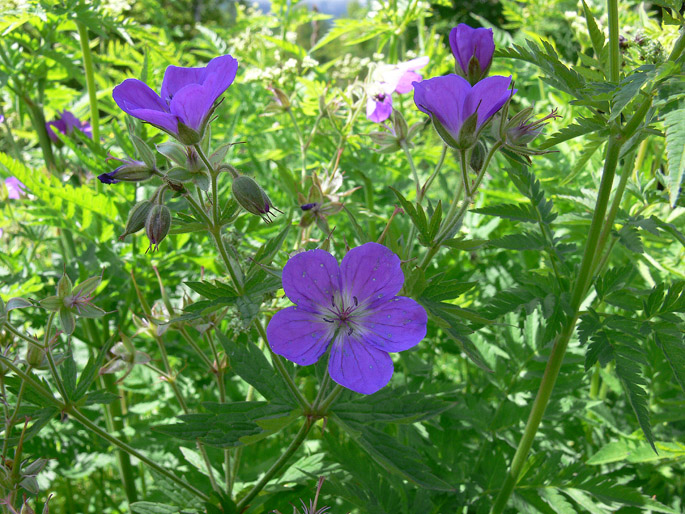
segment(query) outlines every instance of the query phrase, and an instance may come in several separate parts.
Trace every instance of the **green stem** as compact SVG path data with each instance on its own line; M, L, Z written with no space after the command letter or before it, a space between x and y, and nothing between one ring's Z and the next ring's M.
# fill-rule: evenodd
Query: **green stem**
M99 111L97 103L97 94L94 76L94 66L92 56L90 49L88 31L87 27L81 22L76 22L77 26L82 54L83 54L83 61L90 107L90 120L92 131L93 141L100 142L99 125Z
M11 430L14 426L22 401L26 385L26 381L21 381L20 388L17 394L16 405L13 412L10 417L6 420L4 430L5 431L2 450L2 461L4 462L6 458ZM31 373L31 366L29 365L27 369L27 373Z
M51 350L49 346L50 333L56 312L51 312L45 330L43 346L47 359L49 368L54 381L55 381L57 388L65 403L69 401L69 399L66 390L58 373L54 359L53 359Z
M296 436L289 446L285 451L267 471L260 479L254 487L237 504L237 511L241 511L248 506L248 505L286 463L299 448L306 438L309 432L315 423L308 419L306 419Z
M300 147L301 167L301 182L303 189L306 178L306 150L305 141L303 135L296 118L290 107L289 106L286 110L293 124L299 143Z
M406 142L407 141L401 140L401 147L406 157L411 170L413 179L415 183L417 203L421 201L418 199L422 197L421 191L421 187L416 167Z
M421 189L419 197L417 199L418 203L420 203L430 187L431 187L432 183L437 176L444 162L447 153L448 147L447 145L443 145L442 151L439 159L434 168L434 170L430 176Z
M340 394L344 391L344 387L338 384L336 384L335 388L329 394L326 398L321 401L317 408L315 412L316 415L325 416L331 406L337 399Z
M212 363L206 355L199 347L195 341L191 338L184 326L180 330L182 337L195 352L200 358L207 367L209 371L213 371L214 367Z
M566 349L575 329L581 303L592 277L592 267L610 195L622 142L612 135L608 142L602 179L585 249L577 279L574 284L570 304L573 313L556 339L548 361L521 440L514 456L509 472L490 512L492 514L499 514L503 511L514 488L524 465L553 390L557 378L562 365Z
M614 83L618 83L620 78L620 58L619 35L619 25L618 0L607 0L608 19L609 29L609 58L610 62L609 77L610 81Z

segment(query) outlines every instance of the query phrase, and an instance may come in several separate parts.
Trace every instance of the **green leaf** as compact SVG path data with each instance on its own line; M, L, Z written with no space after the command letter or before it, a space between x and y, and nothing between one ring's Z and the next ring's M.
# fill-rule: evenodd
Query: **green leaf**
M546 246L546 242L543 236L537 233L526 231L518 234L510 234L500 238L491 240L487 243L491 246L498 248L513 250L529 250L538 251L543 250Z
M612 100L611 114L608 120L609 123L617 119L631 100L637 96L643 86L656 75L656 68L652 65L647 65L638 68L620 82L617 90L614 94Z
M217 329L216 334L228 357L231 369L261 394L268 400L280 400L288 404L291 400L283 381L270 364L261 350L245 336L242 341L232 341L221 331Z
M301 60L307 55L306 50L302 47L296 44L291 42L284 39L272 37L267 35L260 36L265 40L271 42L282 50L293 54Z
M495 216L512 220L530 223L537 223L538 221L537 217L528 204L498 204L496 205L470 210L472 212L491 216Z
M68 350L60 369L63 384L67 393L68 399L73 399L73 395L75 390L77 371L76 364L71 350Z
M108 404L120 399L119 395L107 391L99 390L86 394L84 401L84 405L103 404Z
M138 514L173 514L180 513L181 509L180 508L164 504L142 501L144 502L136 502L131 504L130 507L133 513Z
M288 222L283 229L275 236L266 241L256 252L253 259L253 268L259 264L266 265L270 265L277 253L281 250L289 232L291 226Z
M675 207L680 194L681 186L685 177L685 107L668 112L663 116L665 129L666 141L666 151L668 159L668 168L669 172L667 181L671 206Z
M395 389L386 389L368 397L355 396L353 400L347 402L334 404L333 413L342 419L360 423L373 423L377 422L392 423L413 423L431 418L451 408L455 403L441 398L436 395L427 395L420 393L401 393Z
M626 459L630 453L630 449L625 441L615 441L605 445L590 458L587 462L588 465L601 465L621 461Z
M104 363L107 356L107 353L117 337L117 334L113 334L100 350L97 355L91 357L88 361L80 376L72 397L74 401L81 400L97 377L98 372Z
M287 405L255 401L225 404L211 403L207 402L202 405L211 412L207 413L179 415L180 423L152 427L154 431L182 440L193 441L197 439L209 445L224 448L236 447L259 440L264 437L247 439L251 436L267 436L276 431L272 427L280 428L291 422L299 416L299 410ZM288 422L279 424L284 419ZM262 425L267 426L267 431Z
M584 13L594 52L598 61L600 61L605 40L604 34L599 28L592 13L584 0L583 1L583 5Z
M548 138L538 147L540 150L544 150L566 141L585 135L596 132L605 132L607 128L606 123L594 119L590 119L581 117L577 117L574 123L559 130L559 131Z
M655 342L661 350L666 358L681 389L685 392L685 344L682 331L678 326L668 323L661 323L657 324L653 324L652 328Z
M348 431L355 441L363 449L379 464L385 469L400 476L405 479L431 490L453 492L455 488L434 474L425 463L426 458L422 456L413 447L400 444L396 439L370 426L362 425L361 432L357 432L350 429L348 425L335 416L336 421Z
M424 244L431 241L428 225L428 222L424 211L420 204L417 204L416 207L410 202L398 191L394 188L390 187L400 203L401 206L405 213L409 215L414 225L419 232L420 237Z
M658 453L654 444L654 439L649 418L648 399L648 395L646 391L647 383L644 378L640 367L640 363L644 363L645 359L637 345L618 345L614 348L614 352L616 363L616 373L620 380L624 390L646 438L656 453Z

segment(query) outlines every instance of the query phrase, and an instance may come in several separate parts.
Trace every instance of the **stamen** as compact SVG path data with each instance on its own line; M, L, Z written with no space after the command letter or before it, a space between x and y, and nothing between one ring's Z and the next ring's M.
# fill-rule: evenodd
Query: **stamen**
M353 333L353 329L351 326L350 328L347 335L349 336L350 335Z
M322 318L323 320L324 321L330 323L334 323L334 320L331 320L326 318Z
M354 299L355 306L358 306L359 303L357 297L355 296L353 296L353 301Z
M332 306L335 308L336 306L334 296L332 296L331 299Z

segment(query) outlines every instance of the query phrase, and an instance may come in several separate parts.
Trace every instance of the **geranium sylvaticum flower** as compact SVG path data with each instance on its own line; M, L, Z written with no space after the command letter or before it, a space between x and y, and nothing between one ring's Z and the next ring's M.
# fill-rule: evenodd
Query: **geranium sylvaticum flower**
M455 148L466 148L474 145L479 131L504 105L517 90L510 90L511 77L497 76L488 77L471 86L467 80L455 74L437 77L415 83L414 100L418 109L430 116L438 133L447 144Z
M450 46L456 61L455 66L456 73L465 78L473 85L486 76L491 65L495 47L492 29L478 28L473 28L465 24L460 24L451 30L449 37Z
M5 186L7 189L8 195L8 199L20 199L25 190L25 186L20 180L15 177L8 177L5 181Z
M381 123L388 119L392 111L392 93L403 94L409 92L413 89L413 83L421 81L422 77L415 71L426 66L429 61L429 57L420 57L406 62L390 66L383 66L378 69L376 73L377 81L371 87L367 101L367 118L374 122Z
M397 295L404 281L399 258L385 246L375 243L367 243L349 251L339 265L335 258L327 252L319 249L303 252L291 257L283 269L282 280L285 293L295 305L277 312L267 327L267 339L273 351L300 365L312 365L330 348L328 370L331 378L337 383L358 393L371 394L385 386L391 378L394 368L389 353L406 350L418 344L426 335L427 313L415 300Z
M216 101L234 81L238 65L237 60L230 55L224 55L211 60L206 67L185 67L169 66L166 70L159 95L143 82L137 79L127 79L114 88L112 95L118 106L125 112L134 117L156 126L188 144L198 142L214 110Z
M65 135L71 134L74 129L79 130L92 139L92 129L89 122L79 120L71 111L63 110L56 119L46 123L46 128L48 135L53 142L58 142L59 139L54 129Z

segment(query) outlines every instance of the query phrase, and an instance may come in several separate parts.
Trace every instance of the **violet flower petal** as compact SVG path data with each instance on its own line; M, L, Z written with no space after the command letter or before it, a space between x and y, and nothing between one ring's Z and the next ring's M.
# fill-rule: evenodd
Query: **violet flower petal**
M15 177L8 177L5 181L5 185L8 191L8 199L20 199L22 194L24 191L26 186L18 179Z
M288 307L276 313L269 323L266 330L268 343L274 352L299 365L310 365L316 362L328 347L331 340L331 325L324 322L312 312L306 311L298 307Z
M392 112L392 98L390 94L384 94L382 100L378 100L377 97L369 97L367 101L367 119L376 123L381 123L388 119Z
M389 383L394 370L393 362L388 353L362 343L351 337L345 335L332 345L328 368L330 376L335 382L353 391L363 394L373 394Z
M200 129L203 120L209 109L206 107L207 101L204 86L197 84L193 84L184 87L175 95L171 101L170 106L171 113L175 115L188 126L196 130Z
M385 352L398 352L406 350L415 346L425 337L427 328L427 314L424 308L411 298L405 297L396 297L391 300L382 304L376 304L371 312L360 323L363 332L361 337L365 343Z
M167 105L151 88L141 81L137 79L127 79L114 88L112 94L115 101L122 110L132 116L147 122L161 127L175 134L178 129L178 122L177 117L170 113Z
M73 113L67 110L63 110L60 117L63 122L64 122L66 131L67 134L71 133L75 128L80 128L81 122Z
M471 88L467 80L455 74L445 75L414 83L414 100L418 109L432 117L435 116L442 126L456 138L464 120L462 113L464 101Z
M66 125L63 120L59 119L55 119L46 123L46 130L49 137L55 143L59 141L59 137L55 131L56 128L61 134L66 134Z
M400 266L400 258L386 247L377 243L370 242L350 250L342 260L340 267L343 294L349 298L356 297L358 302L363 305L365 301L373 304L379 300L386 301L396 295L402 287L404 280L404 276Z
M206 76L202 85L205 89L204 95L207 102L207 111L211 107L214 102L219 98L234 81L238 67L238 61L230 55L225 55L212 59L208 64L206 70Z
M422 76L417 73L413 71L407 71L400 77L394 89L395 93L402 94L410 92L413 88L413 82L419 82L422 80Z
M506 102L513 92L508 89L512 80L511 76L507 77L501 76L491 76L481 80L475 84L464 100L463 113L464 119L477 110L478 112L478 119L477 128L479 128L493 116Z
M282 278L282 283L285 293L290 300L304 310L317 313L331 305L331 299L340 289L340 271L336 259L330 254L324 250L316 249L297 254L290 258L283 269Z
M185 86L193 84L202 84L205 77L206 67L180 67L171 65L167 67L164 76L160 93L161 99L167 103L170 103L173 97Z

